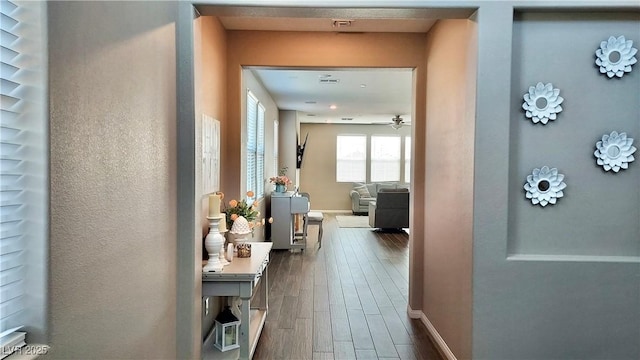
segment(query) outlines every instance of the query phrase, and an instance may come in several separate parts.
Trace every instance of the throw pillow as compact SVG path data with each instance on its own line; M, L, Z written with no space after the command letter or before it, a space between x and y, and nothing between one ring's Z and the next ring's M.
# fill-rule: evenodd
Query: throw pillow
M371 197L371 196L366 186L362 185L364 186L361 186L354 188L359 194L361 198L367 198Z

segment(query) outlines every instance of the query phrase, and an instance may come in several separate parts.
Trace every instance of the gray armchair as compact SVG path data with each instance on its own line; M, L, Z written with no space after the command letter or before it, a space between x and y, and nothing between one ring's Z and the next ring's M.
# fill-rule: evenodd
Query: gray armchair
M369 203L369 225L374 228L387 229L409 228L409 191L406 189L381 189L377 195L377 199Z

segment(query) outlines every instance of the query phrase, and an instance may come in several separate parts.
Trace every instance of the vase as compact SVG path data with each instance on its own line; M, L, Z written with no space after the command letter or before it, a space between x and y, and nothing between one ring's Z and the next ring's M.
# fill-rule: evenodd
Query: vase
M276 184L275 191L276 192L282 193L286 192L286 186L283 184Z

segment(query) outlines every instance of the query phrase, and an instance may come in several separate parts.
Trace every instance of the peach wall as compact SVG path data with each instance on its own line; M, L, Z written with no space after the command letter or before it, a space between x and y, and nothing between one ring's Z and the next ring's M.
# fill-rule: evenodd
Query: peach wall
M352 33L229 31L227 41L227 63L228 125L225 134L229 141L224 148L223 156L225 160L223 180L226 189L235 193L240 193L238 180L241 174L241 66L318 67L391 67L414 68L415 96L412 123L414 153L424 153L424 142L425 114L425 35L416 33ZM410 286L409 303L413 309L421 308L422 285L421 276L416 280L413 274L422 274L422 240L425 229L412 225L423 223L424 213L424 164L414 158L412 162L413 173L412 194L412 218L410 276Z
M196 131L197 151L196 158L200 161L196 161L197 171L196 181L200 182L202 175L200 166L201 162L201 123L202 114L206 114L221 122L221 149L224 149L227 144L225 133L227 129L226 92L226 32L216 17L199 17L194 23L196 39L199 35L204 40L196 43L195 59L196 65ZM208 230L208 223L205 218L208 211L208 202L205 194L198 194L204 198L201 202L202 206L201 220L203 237ZM225 157L221 158L221 170L225 165ZM221 188L224 189L224 182L222 181ZM198 185L197 189L202 188Z
M197 225L202 236L197 240L196 248L203 258L207 258L206 252L203 248L202 238L208 233L208 222L206 218L208 211L208 196L201 191L202 169L201 165L202 161L201 124L202 114L206 114L220 121L221 125L221 146L223 150L226 142L224 134L227 119L226 112L226 32L216 17L199 17L194 22L195 98L196 127L196 198L200 200L201 210ZM215 317L222 308L222 299L218 297L211 297L210 302L210 310L208 316L202 316L201 323L201 337L205 337L211 328ZM221 170L224 165L224 159L222 159Z
M426 226L424 249L424 295L422 301L424 313L458 359L471 359L472 299L472 255L473 183L475 111L474 94L469 91L475 88L475 57L472 49L475 45L474 24L467 20L444 20L437 23L428 34L426 43L427 59L427 102L434 105L427 108L428 122L426 136L425 164L426 168L425 189L425 222Z

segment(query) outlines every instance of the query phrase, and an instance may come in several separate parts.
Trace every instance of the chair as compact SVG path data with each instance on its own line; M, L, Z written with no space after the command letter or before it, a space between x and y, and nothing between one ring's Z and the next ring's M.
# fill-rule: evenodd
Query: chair
M376 201L369 202L369 224L372 228L389 229L409 228L409 193L407 189L383 189L378 192Z
M321 246L323 231L323 213L318 211L309 211L303 215L303 227L302 238L305 244L306 244L307 235L308 231L308 225L319 225L318 235L318 239L319 249ZM299 192L300 195L306 197L310 201L310 194L303 192Z

